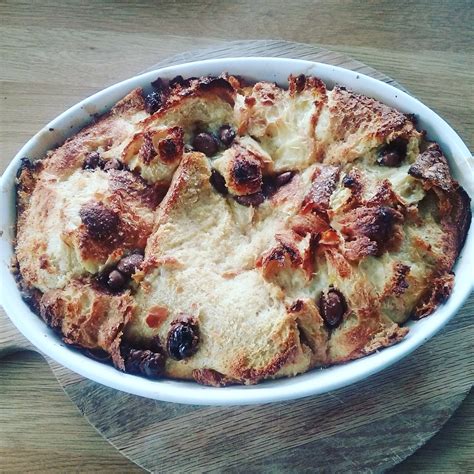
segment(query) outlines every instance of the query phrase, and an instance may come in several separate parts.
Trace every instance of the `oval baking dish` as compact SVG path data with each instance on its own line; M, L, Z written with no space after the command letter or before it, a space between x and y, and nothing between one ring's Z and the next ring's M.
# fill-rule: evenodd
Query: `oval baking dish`
M360 359L324 369L315 369L292 378L267 381L257 385L217 388L198 385L194 382L165 379L151 380L120 372L110 366L89 358L79 351L66 345L23 301L10 268L16 215L15 204L15 178L22 157L40 157L78 131L91 120L91 116L107 111L120 99L137 86L149 89L149 84L158 77L169 79L179 75L184 77L218 75L224 71L253 80L271 81L286 85L288 76L302 74L319 77L330 87L339 84L378 100L407 114L416 114L420 128L426 130L430 139L439 142L449 162L452 174L472 197L474 185L471 154L460 138L444 120L413 97L389 85L358 73L329 65L298 60L269 58L228 58L184 64L153 71L116 84L82 101L48 124L25 145L14 158L3 175L0 186L2 198L0 206L0 270L2 274L1 303L14 324L36 347L59 363L80 374L97 382L130 393L154 399L179 403L221 405L263 403L297 398L327 392L363 379L389 366L407 355L430 338L451 319L472 290L473 285L471 272L474 264L474 233L471 225L464 247L454 268L456 278L451 297L428 318L407 322L410 332L400 343Z

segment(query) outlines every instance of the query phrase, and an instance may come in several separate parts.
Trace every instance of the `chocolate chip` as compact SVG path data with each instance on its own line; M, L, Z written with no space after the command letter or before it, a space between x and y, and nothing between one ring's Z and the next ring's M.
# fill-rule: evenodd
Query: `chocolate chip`
M190 144L186 144L185 146L184 144L184 152L189 153L193 151L194 151L194 149Z
M88 170L92 170L97 168L101 168L105 165L104 164L98 152L92 152L87 154L82 166L82 168Z
M262 192L258 192L256 193L247 195L239 196L234 196L235 201L244 206L249 207L257 207L262 204L265 200L265 196Z
M20 166L17 171L16 177L19 179L23 170L32 170L34 169L34 165L30 159L26 157L22 157L20 161Z
M135 273L142 263L144 258L142 254L132 254L128 256L123 258L119 262L117 266L117 270L123 274L130 277L131 275Z
M144 99L145 105L145 110L150 114L152 114L159 110L163 103L163 96L160 92L156 91L152 91L150 94L146 95Z
M231 171L234 179L237 184L250 186L250 187L259 189L262 182L262 175L261 166L259 162L242 159L243 160L236 160L234 163Z
M406 155L407 149L407 143L405 139L397 138L391 142L380 149L378 156L377 163L382 166L393 167L398 167L404 159Z
M202 132L195 136L192 145L195 150L204 154L209 157L214 155L218 150L218 143L215 137L211 134L206 132Z
M327 326L332 329L337 327L342 323L343 316L347 309L347 305L344 297L340 291L330 288L326 294L323 293L320 298L318 304L320 313Z
M188 87L192 81L198 79L197 77L190 77L186 79L185 79L180 75L179 75L171 79L169 83L169 87L174 87L179 86L185 88L183 87Z
M306 84L306 76L303 74L299 74L295 79L295 83L296 91L299 92L299 93L303 91Z
M133 349L127 349L123 355L125 363L125 371L133 374L144 375L148 377L159 377L163 372L165 364L165 357L162 353L149 350Z
M356 183L356 181L353 176L352 176L348 174L343 177L342 182L343 186L349 188L353 187Z
M193 319L185 319L178 321L174 321L168 334L167 345L167 351L170 356L171 357L176 360L181 360L190 357L196 352L199 341L199 332L197 324Z
M177 85L181 85L185 84L185 81L181 75L177 75L169 81L169 85L170 87L174 87Z
M294 175L294 173L292 172L283 172L275 177L275 183L277 187L280 187L285 185L290 182Z
M219 128L218 135L221 142L226 146L230 146L235 138L236 134L235 130L229 125L224 125Z
M273 177L265 176L264 178L263 176L262 192L265 198L266 197L267 198L272 196L277 190L277 186Z
M211 184L217 192L224 196L228 194L228 190L226 184L225 178L216 170L212 169L210 178L210 182Z
M125 286L127 282L127 281L124 275L117 270L112 270L109 274L107 279L107 283L108 287L114 291L118 291L122 290Z
M103 167L104 171L113 170L122 170L123 168L123 164L117 159L113 158L111 159L106 161Z
M167 90L168 87L167 86L164 80L159 77L156 80L151 82L151 85L155 91L159 92Z
M99 202L91 202L84 205L79 212L80 217L90 236L95 239L100 239L107 238L115 232L119 223L119 215Z

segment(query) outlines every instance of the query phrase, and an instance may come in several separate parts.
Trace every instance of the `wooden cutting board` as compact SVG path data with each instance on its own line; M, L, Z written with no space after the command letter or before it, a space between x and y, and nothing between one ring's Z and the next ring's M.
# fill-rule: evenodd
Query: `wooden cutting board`
M83 378L46 358L64 391L95 428L124 455L143 468L156 472L183 472L224 471L270 472L288 470L299 473L314 470L325 472L380 471L392 467L414 452L439 430L460 404L472 386L474 375L473 343L474 339L474 295L442 332L401 362L383 372L355 385L323 395L285 403L226 408L189 406L158 402L119 392ZM178 55L153 66L150 70L167 65L203 59L236 56L274 56L306 59L340 66L372 76L401 88L398 84L383 74L342 54L307 45L277 41L240 41L209 49ZM18 350L35 350L17 331L0 309L0 356Z

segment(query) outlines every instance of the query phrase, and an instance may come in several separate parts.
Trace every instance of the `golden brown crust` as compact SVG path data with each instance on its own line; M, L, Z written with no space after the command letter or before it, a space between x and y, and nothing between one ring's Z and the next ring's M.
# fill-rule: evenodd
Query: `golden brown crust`
M338 86L330 90L317 78L290 75L288 91L265 81L250 86L237 77L155 80L153 94L144 98L142 89L133 90L110 111L35 164L24 161L17 178L17 255L20 287L33 309L70 344L109 354L116 368L147 376L189 379L207 385L252 384L358 358L400 341L409 330L401 325L411 314L415 319L428 315L449 297L455 279L451 271L471 223L470 198L451 176L447 161L438 145L426 142L411 118L375 100ZM190 148L197 133L213 134L217 145L209 157ZM222 128L238 132L228 140L220 135Z

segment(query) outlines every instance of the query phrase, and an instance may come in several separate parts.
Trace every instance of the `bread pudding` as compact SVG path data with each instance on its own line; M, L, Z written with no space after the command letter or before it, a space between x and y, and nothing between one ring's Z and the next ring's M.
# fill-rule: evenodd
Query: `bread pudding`
M454 281L452 269L466 236L471 217L469 196L452 177L443 150L416 127L416 118L339 85L330 90L318 77L289 76L287 88L268 82L251 83L242 78L224 74L219 77L156 79L150 92L135 88L109 111L45 156L24 158L17 177L17 220L15 272L25 300L67 342L104 361L109 359L118 370L153 378L193 379L205 385L254 384L269 378L285 377L359 358L400 341L407 333L406 320L428 316L449 297Z

